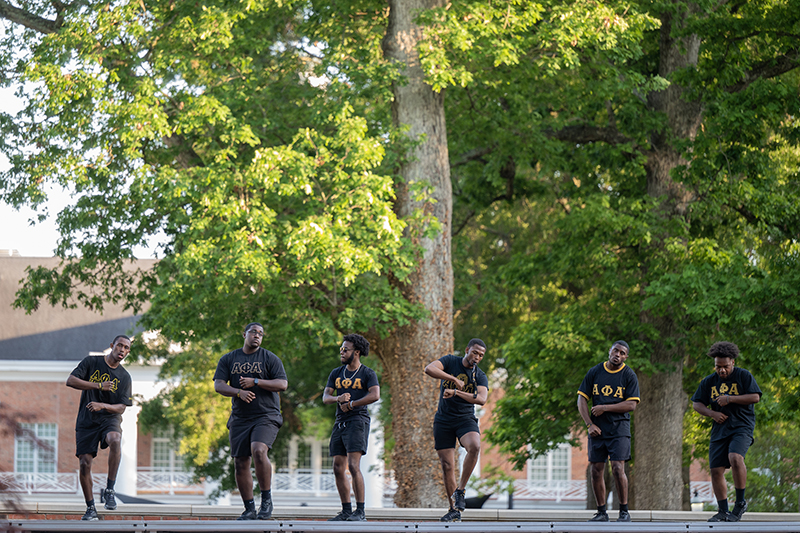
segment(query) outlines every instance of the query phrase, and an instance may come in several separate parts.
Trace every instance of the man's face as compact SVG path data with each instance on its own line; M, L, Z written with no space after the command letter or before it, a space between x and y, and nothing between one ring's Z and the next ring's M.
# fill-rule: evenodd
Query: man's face
M619 344L614 344L609 351L609 356L608 360L609 364L612 368L616 368L621 366L625 362L628 357L628 349L623 346Z
M353 344L349 341L344 341L340 348L340 357L341 363L346 365L350 364L353 360L355 355L355 350Z
M467 361L469 367L473 367L479 364L482 360L487 349L477 344L475 344L465 350Z
M119 363L130 353L131 345L131 341L123 337L118 337L111 346L112 349L111 354L112 359L118 363Z
M727 379L731 374L733 370L734 366L735 360L728 357L715 357L715 371L719 377L723 379Z
M264 335L264 331L262 327L257 325L251 325L249 329L244 333L245 345L251 348L258 348L262 341Z

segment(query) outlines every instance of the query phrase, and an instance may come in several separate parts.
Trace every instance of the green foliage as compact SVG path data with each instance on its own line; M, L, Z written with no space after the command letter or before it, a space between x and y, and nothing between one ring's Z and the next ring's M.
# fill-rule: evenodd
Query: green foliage
M747 496L750 511L763 512L798 512L800 477L800 467L797 459L800 455L800 444L796 438L798 427L796 423L785 423L780 422L769 425L762 424L756 429L755 442L748 452L746 459L748 466L748 479Z

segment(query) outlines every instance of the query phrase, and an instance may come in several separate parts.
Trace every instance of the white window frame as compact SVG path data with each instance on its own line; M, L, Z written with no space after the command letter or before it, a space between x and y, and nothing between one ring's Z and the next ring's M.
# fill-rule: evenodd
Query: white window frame
M571 464L571 459L572 447L567 443L560 443L555 449L551 450L544 456L537 457L537 459L545 459L546 463L544 469L536 469L545 472L545 479L534 479L533 473L534 471L534 459L530 459L527 463L526 473L528 482L548 482L568 481L572 479ZM566 469L566 479L554 479L553 474L556 469L554 462L555 457L558 452L565 454L567 458ZM563 467L558 467L558 469L563 471Z
M46 442L52 449L52 461L46 462L42 457L43 454L49 452L34 444L32 439L24 434L15 435L14 444L14 473L39 474L50 474L57 473L58 469L58 425L55 423L21 423L20 426L24 429L31 430L34 436L40 441ZM29 442L33 452L33 472L21 472L19 469L19 455L20 451L19 447L22 442ZM44 429L47 426L51 426L54 430L54 435L40 435L40 429ZM45 464L52 464L52 471L42 471L41 466Z

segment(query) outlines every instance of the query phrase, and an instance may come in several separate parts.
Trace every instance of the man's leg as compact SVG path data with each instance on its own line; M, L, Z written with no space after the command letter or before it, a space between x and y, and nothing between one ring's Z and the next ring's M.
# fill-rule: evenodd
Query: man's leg
M83 494L87 503L93 500L93 488L92 475L91 473L93 458L92 454L83 454L79 456L79 479Z
M357 503L361 502L361 503L365 502L365 488L363 476L360 467L360 462L363 454L360 452L350 452L346 457L353 484L353 490Z
M597 507L606 506L606 489L604 479L605 463L591 462L591 478L593 490L595 496Z
M337 490L339 494L342 504L351 503L351 490L349 481L347 476L348 462L348 456L337 455L333 457L333 468Z
M453 504L451 496L457 487L455 475L455 448L448 448L446 449L436 450L441 464L446 495L451 509Z
M711 476L712 488L715 496L718 501L727 501L727 486L724 474L727 467L716 467L711 469Z
M627 505L628 501L628 480L624 468L624 461L611 461L612 474L614 478L617 491L617 496L620 505Z
M116 480L118 470L121 460L121 433L113 431L106 434L105 440L109 447L108 468L108 479L112 482Z
M466 456L464 460L459 483L457 489L464 490L477 463L480 454L481 444L480 433L476 432L469 432L460 437L459 441L466 451Z
M244 457L234 457L235 467L235 475L237 487L244 503L253 500L253 484L252 475L250 469L251 463L251 459L248 455Z
M266 444L259 442L252 442L251 449L257 479L262 493L271 490L271 480L272 470L271 463L268 456L269 448ZM252 496L252 477L250 477L251 483L251 498ZM248 475L249 473L249 463L248 465Z
M745 489L747 481L747 473L743 455L736 453L731 453L728 455L731 466L734 485L735 489Z

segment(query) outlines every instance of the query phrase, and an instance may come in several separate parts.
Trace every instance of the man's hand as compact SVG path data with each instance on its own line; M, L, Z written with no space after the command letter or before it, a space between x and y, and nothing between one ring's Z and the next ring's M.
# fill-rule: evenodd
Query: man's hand
M98 412L104 409L104 403L98 402L89 402L87 405L87 409L88 409L92 412Z
M337 397L337 402L341 404L349 402L351 397L350 393L343 393Z
M591 409L591 414L594 416L599 416L606 412L606 410L607 410L605 405L594 405Z
M715 422L719 424L723 424L728 418L728 416L720 412L713 411L711 415L710 414L711 417L714 421Z
M241 390L238 395L238 397L246 403L249 403L255 399L256 397L255 393L251 391L245 390ZM251 379L253 378L249 378L247 379Z
M455 396L455 390L453 389L444 389L443 394L443 398L447 399Z
M465 383L461 380L457 378L454 378L453 381L456 386L457 389L459 390L463 390Z
M240 388L244 389L248 389L255 386L255 379L253 378L241 376L239 384L240 384Z
M588 428L588 432L590 436L596 438L602 435L602 430L595 424L590 424L592 425Z

